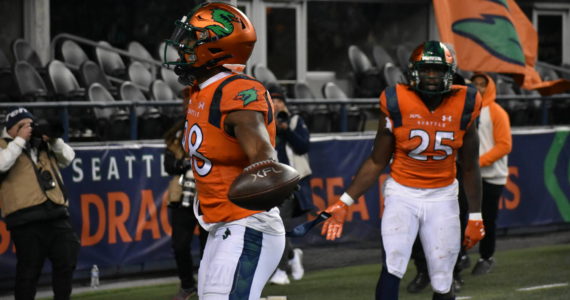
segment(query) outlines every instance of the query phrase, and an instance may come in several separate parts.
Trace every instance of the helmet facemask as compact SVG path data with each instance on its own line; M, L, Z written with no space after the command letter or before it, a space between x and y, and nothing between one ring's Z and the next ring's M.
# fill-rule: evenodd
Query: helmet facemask
M196 47L197 47L206 43L217 40L217 36L210 37L208 29L204 28L195 27L187 23L189 16L184 16L179 20L175 21L175 29L170 39L166 40L165 43L163 58L164 64L169 65L185 65L189 67L197 67L193 66L197 61ZM167 56L167 46L173 46L177 51L180 57L180 61L168 61Z
M451 91L454 75L456 71L456 65L454 56L448 48L443 44L437 41L428 41L417 47L412 54L408 66L408 77L411 87L418 92L428 95L441 95ZM437 87L432 87L437 84Z
M443 94L449 92L451 88L455 71L451 64L443 63L416 62L410 69L410 85L419 92L427 94ZM438 88L431 88L428 86L432 85L438 84Z

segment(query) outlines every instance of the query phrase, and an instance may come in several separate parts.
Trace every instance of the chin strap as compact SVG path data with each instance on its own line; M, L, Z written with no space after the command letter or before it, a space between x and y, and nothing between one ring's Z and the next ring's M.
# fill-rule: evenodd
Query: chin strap
M191 67L189 67L186 65L176 65L174 69L174 73L178 76L178 82L183 85L186 86L193 86L196 80L195 76L191 74L195 73L194 72Z
M174 72L178 77L178 82L185 86L194 86L196 79L196 77L204 73L208 70L216 67L219 62L228 58L231 58L231 55L226 55L209 61L203 65L199 67L193 67L186 63L179 64L174 67ZM236 67L236 70L239 70L239 66L244 66L242 65L225 64L222 66L232 71L234 70L232 68ZM239 71L235 73L240 73ZM243 71L242 67L241 71Z

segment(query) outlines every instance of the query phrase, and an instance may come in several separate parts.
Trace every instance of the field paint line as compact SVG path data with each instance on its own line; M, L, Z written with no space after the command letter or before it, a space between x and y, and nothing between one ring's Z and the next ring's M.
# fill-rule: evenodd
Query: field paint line
M543 285L530 287L522 288L517 289L517 291L532 291L536 290L545 289L555 288L568 286L568 282L564 283L559 283Z
M470 296L460 296L462 297L457 297L456 300L465 300L473 298Z

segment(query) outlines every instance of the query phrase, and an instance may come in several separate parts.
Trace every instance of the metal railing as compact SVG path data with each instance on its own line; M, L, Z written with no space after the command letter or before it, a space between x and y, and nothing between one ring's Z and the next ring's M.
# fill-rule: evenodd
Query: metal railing
M69 139L69 128L70 118L69 109L76 108L104 108L123 107L129 109L130 139L135 141L138 137L138 121L136 111L136 107L142 106L145 107L149 106L154 107L159 106L165 106L180 107L181 100L142 101L134 101L124 100L112 102L86 102L82 100L80 101L70 101L48 102L8 102L0 103L0 109L15 107L38 108L55 108L59 110L59 115L63 128L63 134L62 138L67 142Z
M50 45L51 60L55 59L56 51L56 47L60 41L66 40L70 40L86 45L96 48L99 48L122 55L130 58L135 60L151 64L158 67L165 67L161 61L154 60L150 60L146 58L134 55L131 53L122 49L107 46L100 44L96 41L80 37L72 34L66 33L60 33L53 38ZM151 73L154 79L156 77L156 69L152 67Z
M76 108L107 108L120 107L129 109L130 135L130 139L135 141L138 137L138 121L136 111L136 107L180 107L181 100L138 101L125 100L110 102L88 102L82 101L35 102L10 102L0 103L0 109L6 109L12 107L20 106L28 108L54 108L59 110L59 115L64 131L63 137L66 141L69 140L69 110ZM308 99L290 98L287 105L293 105L301 107L308 105L314 106L315 105L339 105L339 132L346 132L348 127L347 117L348 105L355 105L361 107L377 107L380 101L376 98L342 99ZM538 96L509 95L497 96L497 101L540 101L541 115L541 120L539 125L549 125L549 114L550 104L554 101L570 101L570 94L557 94L559 95L536 97Z

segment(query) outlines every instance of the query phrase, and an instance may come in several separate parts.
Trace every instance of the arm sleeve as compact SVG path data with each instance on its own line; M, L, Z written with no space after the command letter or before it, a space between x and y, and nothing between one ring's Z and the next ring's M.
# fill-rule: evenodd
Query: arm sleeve
M8 171L13 165L22 152L25 146L26 142L23 138L17 136L14 140L9 143L5 149L0 149L0 172L3 173Z
M308 130L302 118L299 116L297 121L296 128L287 130L286 133L286 137L287 141L292 148L295 153L299 155L307 153L309 151L310 143L310 135Z
M67 167L72 161L75 157L75 153L72 147L67 144L60 138L58 138L55 142L51 144L51 149L54 153L59 167L62 168Z
M490 108L490 114L493 127L493 133L494 145L488 152L480 154L479 162L481 167L489 166L499 159L511 152L512 146L512 140L509 117L505 110L497 104L495 102Z
M184 166L183 160L177 160L173 152L167 149L165 150L164 167L165 171L170 175L180 175L185 173L187 169Z

